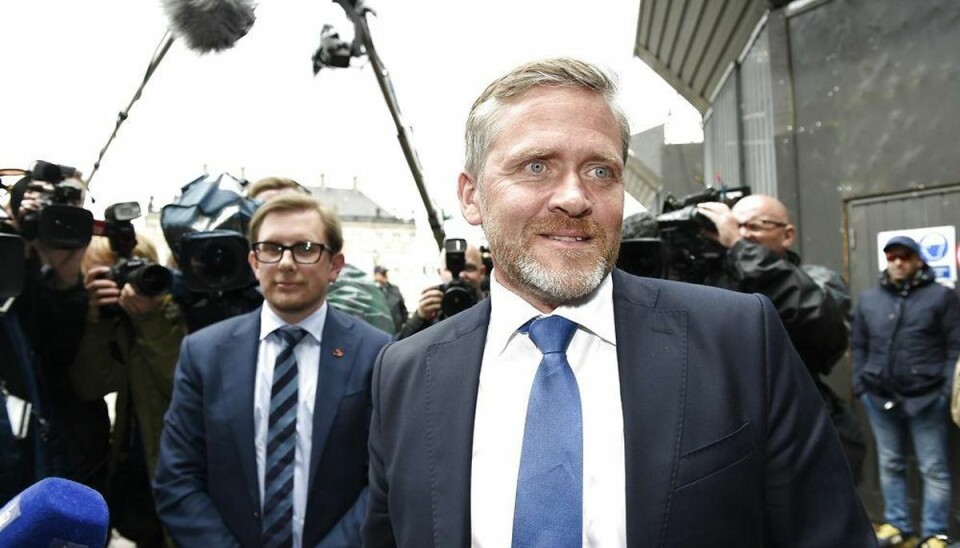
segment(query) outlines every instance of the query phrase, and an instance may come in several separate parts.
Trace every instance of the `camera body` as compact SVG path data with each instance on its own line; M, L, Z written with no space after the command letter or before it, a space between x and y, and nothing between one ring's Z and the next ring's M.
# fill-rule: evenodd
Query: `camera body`
M722 202L731 207L740 199L752 193L749 186L718 188L708 187L705 191L677 199L671 196L665 201L660 214L655 217L656 234L644 234L642 238L624 239L617 265L628 272L643 276L673 279L693 283L703 283L712 275L721 270L726 249L715 241L703 235L703 231L716 231L716 226L696 209L698 204L708 202Z
M168 269L147 259L132 256L137 243L136 233L131 221L141 216L140 205L135 202L124 202L111 205L105 211L105 221L96 223L96 232L107 237L112 251L119 257L106 276L121 288L129 282L139 294L149 297L156 297L170 290L172 283L172 274Z
M64 184L65 179L76 176L76 172L74 168L41 161L37 161L29 176L35 182L26 188L40 194L42 207L39 211L22 212L18 218L21 236L28 241L38 240L44 244L56 249L79 249L88 245L93 234L93 216L91 212L76 205L82 200L83 194L82 189L69 184ZM40 183L47 183L54 186L52 190Z
M469 308L478 302L478 298L476 290L468 281L459 278L460 274L466 267L466 261L465 254L467 245L465 239L459 238L451 238L444 241L444 247L446 268L452 275L452 279L438 287L442 294L441 309L445 317L450 317Z

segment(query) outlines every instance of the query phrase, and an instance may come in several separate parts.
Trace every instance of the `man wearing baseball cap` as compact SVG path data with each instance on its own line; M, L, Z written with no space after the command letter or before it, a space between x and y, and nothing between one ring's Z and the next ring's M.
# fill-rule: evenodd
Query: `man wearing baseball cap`
M854 393L864 405L875 437L880 472L881 488L885 503L885 522L877 530L880 546L914 546L917 531L909 512L906 472L906 447L912 444L923 481L923 513L920 530L922 547L947 546L951 495L951 481L948 463L949 402L954 366L960 353L960 300L954 291L936 283L934 273L925 262L919 244L908 236L894 236L883 247L887 262L878 286L862 294L854 315L852 340Z

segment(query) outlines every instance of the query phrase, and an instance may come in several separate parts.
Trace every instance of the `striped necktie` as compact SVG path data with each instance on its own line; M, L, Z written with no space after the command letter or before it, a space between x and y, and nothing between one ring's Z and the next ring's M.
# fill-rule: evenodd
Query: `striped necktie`
M294 348L308 333L300 327L287 325L275 331L282 340L282 347L274 366L270 405L267 441L264 490L262 547L291 547L293 539L293 496L298 394L298 369Z
M582 546L582 420L580 396L577 382L566 356L566 350L579 325L558 315L535 319L521 328L521 332L528 332L531 339L543 355L532 385L527 411L516 495L512 548L568 548Z

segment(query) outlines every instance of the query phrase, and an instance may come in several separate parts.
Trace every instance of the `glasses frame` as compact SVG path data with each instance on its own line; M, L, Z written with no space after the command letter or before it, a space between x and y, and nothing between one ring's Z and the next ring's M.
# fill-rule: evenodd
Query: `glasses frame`
M777 229L775 228L786 228L789 224L789 223L762 218L745 222L738 222L738 229L745 229L750 232L758 232ZM763 228L756 229L754 228L758 224Z
M278 242L270 241L259 241L252 244L251 248L257 260L262 263L269 264L276 264L281 262L286 251L290 250L293 261L298 264L315 264L319 262L323 255L324 251L328 251L331 249L324 244L318 242L306 241L297 242L291 245L285 245ZM314 246L319 247L320 251L316 259L312 261L304 261L299 259L296 249L300 246L306 245L309 248ZM261 251L259 248L261 244L269 244L279 247L279 257L275 260L264 260L260 255Z

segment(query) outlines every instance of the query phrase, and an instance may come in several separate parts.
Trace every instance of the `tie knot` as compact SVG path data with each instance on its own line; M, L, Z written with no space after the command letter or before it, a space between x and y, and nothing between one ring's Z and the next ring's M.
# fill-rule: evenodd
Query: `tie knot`
M555 315L533 319L526 327L530 337L542 354L558 353L565 353L578 324L560 316Z
M286 325L274 331L281 337L285 348L293 348L309 333L304 329L298 326L292 325Z

